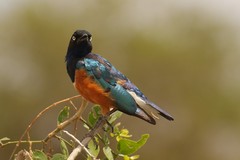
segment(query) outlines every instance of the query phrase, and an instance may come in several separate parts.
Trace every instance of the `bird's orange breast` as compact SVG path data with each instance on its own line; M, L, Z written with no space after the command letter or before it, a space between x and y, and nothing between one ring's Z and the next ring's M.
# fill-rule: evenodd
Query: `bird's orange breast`
M75 81L74 85L78 92L87 100L93 103L98 104L101 106L102 110L102 114L104 114L104 115L109 112L113 107L114 109L114 100L111 98L110 93L105 91L99 84L95 82L94 78L88 75L86 71L84 69L80 69L75 71Z

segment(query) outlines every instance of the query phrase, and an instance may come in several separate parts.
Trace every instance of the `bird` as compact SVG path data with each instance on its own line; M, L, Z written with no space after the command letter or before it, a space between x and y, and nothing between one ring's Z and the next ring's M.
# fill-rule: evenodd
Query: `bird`
M156 113L162 116L168 120L173 121L174 119L171 115L149 100L127 77L118 70L107 60L98 54L92 53L92 34L85 30L76 30L71 36L65 59L66 66L67 72L75 88L83 98L95 104L100 104L102 116L106 115L112 111L117 110L129 115L137 117L151 124L156 125Z

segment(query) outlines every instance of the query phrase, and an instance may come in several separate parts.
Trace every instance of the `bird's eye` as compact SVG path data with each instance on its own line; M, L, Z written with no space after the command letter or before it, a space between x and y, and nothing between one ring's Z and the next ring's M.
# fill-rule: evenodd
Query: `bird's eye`
M74 36L72 36L72 40L75 41L76 39L76 37Z
M92 41L92 36L90 36L89 39L89 41Z

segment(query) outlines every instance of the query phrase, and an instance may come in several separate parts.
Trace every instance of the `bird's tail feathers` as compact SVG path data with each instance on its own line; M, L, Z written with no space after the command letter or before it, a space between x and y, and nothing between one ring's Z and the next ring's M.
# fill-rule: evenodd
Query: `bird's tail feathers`
M171 115L162 109L158 106L152 102L148 100L147 99L146 104L158 112L158 114L162 116L168 120L173 121L174 119ZM153 116L155 116L154 113Z
M136 116L154 125L156 124L156 122L153 117L152 119L152 116L151 116L144 110L139 107L139 109L138 107L135 113L135 117Z
M171 121L175 119L169 114L158 106L152 102L146 99L142 99L141 97L137 96L135 92L131 91L128 91L134 99L137 104L141 109L146 114L149 116L146 111L147 111L152 114L153 117L158 119L156 115L153 113L155 112L159 113L158 114Z

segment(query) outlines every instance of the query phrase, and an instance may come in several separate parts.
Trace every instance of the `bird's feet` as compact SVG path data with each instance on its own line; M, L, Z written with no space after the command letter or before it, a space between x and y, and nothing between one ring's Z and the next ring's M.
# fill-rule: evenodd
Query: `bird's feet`
M107 126L110 127L112 134L114 132L114 128L112 124L106 119L105 119ZM105 127L103 127L103 130L106 132L109 130Z

